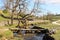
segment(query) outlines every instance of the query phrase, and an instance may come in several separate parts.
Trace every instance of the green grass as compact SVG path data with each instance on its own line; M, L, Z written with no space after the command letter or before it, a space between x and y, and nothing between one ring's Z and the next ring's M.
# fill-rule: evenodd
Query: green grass
M59 27L60 25L56 25L49 23L45 24L38 24L39 26L47 29L50 29ZM58 30L57 29L56 34L51 35L56 39L54 40L60 40L60 30ZM10 38L12 34L12 32L10 31L5 31L3 36L8 37ZM11 26L5 26L2 28L15 28L16 24L15 24ZM20 38L13 38L15 39L11 39L14 40L20 40Z
M57 25L50 23L46 24L39 24L40 27L47 28L49 29L59 27L60 25Z
M4 26L0 26L0 29L7 28L14 28L18 25L15 24L10 26L8 25Z
M59 27L60 25L55 25L51 23L47 23L45 24L43 23L41 24L42 23L38 24L39 26L47 29L50 29ZM9 30L4 32L1 34L0 32L0 38L3 36L9 38L14 34ZM54 40L60 40L60 30L56 30L56 34L51 35L56 39ZM18 25L16 24L15 24L11 26L7 25L2 27L0 25L0 28L14 28ZM0 21L8 20L9 19L2 18L0 15ZM55 17L54 20L59 20L60 16L59 17ZM21 40L19 38L15 38L12 40L19 40L17 39ZM6 16L11 16L8 14L3 14ZM59 23L60 23L60 22L59 21ZM36 24L37 24L37 23L36 22Z
M8 30L6 31L4 31L0 32L0 39L4 39L2 38L4 37L8 39L12 37L13 37L13 35L12 31Z
M13 33L9 30L8 30L4 32L3 36L7 37L8 38L13 36Z
M14 28L18 25L16 24L12 25L7 25L3 27L10 28Z
M47 22L49 23L36 23L36 25L38 25L40 27L51 30L51 29L55 28L59 28L60 26L60 25L56 25L51 23L52 22ZM56 34L50 35L52 36L56 39L54 40L60 40L60 30L56 30ZM34 23L33 22L33 24L34 24Z
M8 13L1 13L6 16L10 16L12 14Z
M48 24L40 24L39 26L47 29L58 28L60 25L54 25L50 23ZM50 35L56 39L54 40L60 40L60 30L56 30L56 34Z
M51 35L56 39L54 40L60 40L60 30L58 30L57 29L56 34Z
M0 21L1 21L8 20L0 16Z
M38 24L38 26L46 29L50 29L48 30L55 28L59 28L60 26L60 25L56 25L51 23L52 22L47 22L49 23L36 23L37 26ZM60 40L60 30L56 30L56 34L50 35L56 39L54 40ZM33 24L34 24L34 23L33 22Z
M10 13L2 13L3 15L7 17L11 17L12 14ZM17 17L17 15L12 16L15 18L17 18ZM20 19L21 17L22 16L18 16Z

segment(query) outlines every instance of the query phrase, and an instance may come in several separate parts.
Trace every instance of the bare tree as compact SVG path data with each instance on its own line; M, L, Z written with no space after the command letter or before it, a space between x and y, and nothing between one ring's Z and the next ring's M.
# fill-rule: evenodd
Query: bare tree
M25 20L25 25L27 25L27 23L26 22L33 13L35 14L36 13L40 13L41 12L40 9L40 2L41 1L37 0L37 3L35 0L33 8L30 13L23 16L22 19L24 18Z
M17 7L19 6L19 0L6 0L5 7L7 9L7 11L8 9L11 14L11 25L13 25L13 16L16 11L17 11Z
M20 22L19 16L21 16L21 19L24 21L25 20L24 24L26 24L26 20L28 20L31 15L31 14L35 13L33 14L40 12L40 7L39 9L40 5L39 7L40 3L39 0L36 1L38 2L34 2L34 4L33 9L29 12L31 13L26 14L27 11L28 13L27 8L29 10L27 5L28 5L29 2L25 2L28 0L6 0L5 7L8 11L9 9L9 11L11 14L11 25L13 25L13 23L14 13L18 14L17 15L18 20L18 24L19 26ZM21 14L24 14L22 17Z

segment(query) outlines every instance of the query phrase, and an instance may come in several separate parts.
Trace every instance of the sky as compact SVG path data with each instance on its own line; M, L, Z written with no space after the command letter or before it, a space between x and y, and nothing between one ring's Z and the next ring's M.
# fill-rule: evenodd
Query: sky
M57 13L60 14L60 0L40 0L41 5L40 5L42 12L43 13L37 15L46 14L46 12L51 12L55 14ZM0 7L4 6L3 5L3 0L0 0ZM34 2L38 0L32 0ZM32 7L32 5L29 6L31 6L30 10ZM32 1L31 4L33 4Z
M45 12L49 11L48 12L56 13L60 14L60 0L42 0L41 9Z
M3 0L0 0L0 7L4 6L3 5Z

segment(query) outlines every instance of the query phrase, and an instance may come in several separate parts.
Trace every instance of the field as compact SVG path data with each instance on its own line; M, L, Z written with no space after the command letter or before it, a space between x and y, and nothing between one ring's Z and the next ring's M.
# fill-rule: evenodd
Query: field
M41 24L40 27L51 29L56 28L58 29L54 32L56 33L52 35L50 35L56 39L54 40L60 40L60 28L59 30L60 25L54 25L50 23L51 24Z
M51 35L53 37L55 38L55 40L60 40L60 30L59 27L60 27L60 25L55 25L55 24L52 24L53 21L51 22L48 20L48 21L45 21L43 20L44 22L31 22L36 25L40 27L41 27L46 29L49 29L50 30L54 28L57 28L57 30L55 31L55 34ZM0 26L0 39L3 40L3 39L10 39L10 40L23 40L23 38L16 38L16 37L13 37L13 32L11 30L6 30L6 31L4 29L8 29L8 28L15 28L17 26L17 24L12 25L11 27L10 25ZM9 20L9 19L6 19L0 16L0 25L5 23L1 23L1 22L4 22L5 20ZM57 19L55 18L55 20L54 21L59 20L59 18L58 18ZM5 14L6 17L8 14ZM59 21L58 23L60 23ZM16 21L15 21L16 22ZM30 23L29 23L30 24ZM2 29L3 29L3 30Z

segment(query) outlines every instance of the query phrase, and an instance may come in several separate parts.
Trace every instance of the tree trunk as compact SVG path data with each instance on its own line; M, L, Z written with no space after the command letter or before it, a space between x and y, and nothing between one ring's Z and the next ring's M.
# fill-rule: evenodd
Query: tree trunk
M13 25L13 13L12 11L11 18L11 25Z

